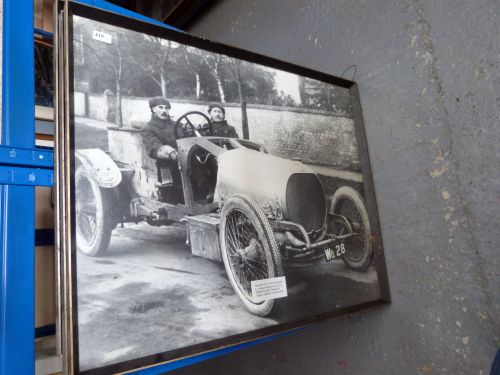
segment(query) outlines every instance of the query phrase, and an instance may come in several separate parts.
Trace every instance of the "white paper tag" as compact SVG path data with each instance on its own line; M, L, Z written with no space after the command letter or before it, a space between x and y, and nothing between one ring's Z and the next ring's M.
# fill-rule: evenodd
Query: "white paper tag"
M93 34L93 39L99 41L109 44L112 44L112 36L108 34L98 31L94 31Z
M251 281L252 296L256 299L261 301L280 298L288 296L285 276L266 279Z

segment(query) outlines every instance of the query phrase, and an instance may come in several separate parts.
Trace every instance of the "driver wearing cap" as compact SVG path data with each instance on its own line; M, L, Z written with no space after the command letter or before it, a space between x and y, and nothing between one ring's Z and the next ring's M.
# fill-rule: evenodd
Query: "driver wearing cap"
M178 167L177 160L178 157L176 139L174 131L174 123L170 117L169 112L171 105L169 101L163 97L154 97L149 100L149 105L151 112L151 119L144 127L141 132L145 148L148 155L152 158L157 159L158 166L162 168L168 168L171 172L173 183L176 185L181 183L181 178Z

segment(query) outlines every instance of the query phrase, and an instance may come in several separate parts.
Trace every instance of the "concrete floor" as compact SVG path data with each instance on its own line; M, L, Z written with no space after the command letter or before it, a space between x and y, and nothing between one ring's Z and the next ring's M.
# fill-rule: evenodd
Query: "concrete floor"
M378 297L377 275L372 268L366 273L358 273L348 270L341 261L304 268L286 270L289 297L282 299L270 318L257 317L247 312L232 289L222 264L191 255L189 248L185 244L185 227L152 227L143 222L115 229L107 255L100 258L93 258L78 254L77 261L78 295L78 327L81 370L107 365L254 330L279 323L290 321L372 300Z

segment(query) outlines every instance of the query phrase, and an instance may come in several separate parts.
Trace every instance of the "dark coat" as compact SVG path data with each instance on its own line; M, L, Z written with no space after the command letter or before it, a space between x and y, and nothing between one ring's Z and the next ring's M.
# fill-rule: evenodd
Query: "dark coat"
M162 120L154 116L152 116L151 120L144 126L141 132L145 148L148 155L152 158L157 160L157 166L160 168L169 168L172 180L174 185L181 185L181 177L178 166L177 160L169 160L157 159L157 150L163 145L168 145L176 149L177 149L177 145L174 130L174 123L170 118L167 120ZM159 171L158 181L161 182L161 175Z
M236 132L234 127L230 126L224 119L224 121L218 122L212 122L212 131L210 135L215 136L233 138L239 138L237 132Z
M174 131L174 122L170 119L166 120L162 120L154 116L152 116L151 120L144 126L141 133L146 151L149 156L156 159L158 149L163 145L168 145L176 149L177 149L176 139Z

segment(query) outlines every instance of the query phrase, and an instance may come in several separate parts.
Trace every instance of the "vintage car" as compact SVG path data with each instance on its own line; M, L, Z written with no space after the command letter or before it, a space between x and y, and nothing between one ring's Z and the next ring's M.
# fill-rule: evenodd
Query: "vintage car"
M337 189L328 205L321 179L309 167L299 161L284 159L267 153L263 146L247 140L216 137L202 137L191 120L193 116L205 116L195 111L179 117L175 130L186 129L197 136L177 139L182 186L174 186L165 172L145 153L140 130L132 128L108 128L109 154L97 149L81 149L76 151L75 176L76 242L79 251L90 256L100 256L107 250L113 229L120 223L145 221L154 226L181 224L187 226L187 241L193 254L224 263L230 283L242 302L251 313L261 316L267 316L273 308L274 300L253 297L251 282L283 276L287 267L309 265L341 258L350 269L366 271L373 259L370 223L362 196L351 187L344 186Z

